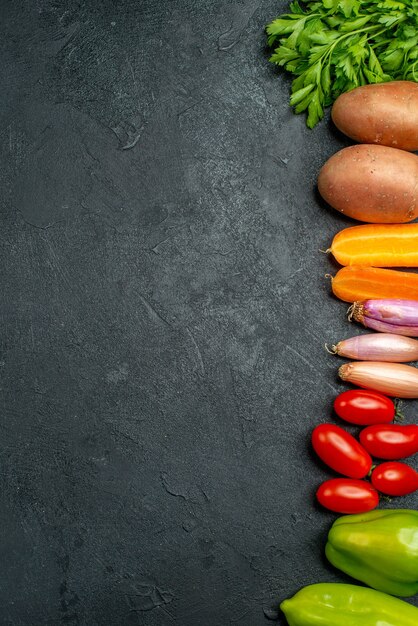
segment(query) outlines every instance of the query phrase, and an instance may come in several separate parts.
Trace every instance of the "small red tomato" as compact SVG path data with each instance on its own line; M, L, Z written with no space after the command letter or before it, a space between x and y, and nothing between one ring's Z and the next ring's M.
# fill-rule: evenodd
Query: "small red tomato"
M361 389L353 389L342 393L338 395L334 402L334 410L340 418L350 423L360 425L366 425L388 423L392 422L395 416L395 407L393 401L384 395L376 391Z
M371 481L374 487L379 491L385 494L393 496L402 496L412 493L418 489L418 473L411 467L406 464L398 462L385 462L376 467L373 471L371 477Z
M372 465L372 460L369 454L355 438L346 431L338 426L331 424L321 424L314 429L312 435L312 442L314 450L318 455L329 467L342 474L351 478L364 478L368 473Z
M321 484L316 494L317 498L321 505L330 510L338 513L349 514L363 513L371 510L377 507L379 500L379 495L372 485L366 481L346 478L339 478L326 481Z
M386 424L370 426L362 430L360 434L360 440L365 449L374 457L391 460L395 460L408 457L418 452L418 425L407 425Z

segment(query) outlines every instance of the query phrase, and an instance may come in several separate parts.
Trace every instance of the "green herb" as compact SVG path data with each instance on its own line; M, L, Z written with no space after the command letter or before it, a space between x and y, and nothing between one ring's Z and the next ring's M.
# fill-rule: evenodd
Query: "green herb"
M296 76L292 83L292 92L290 103L296 113L307 111L307 126L313 128L324 115L324 107L329 106L342 93L361 85L396 80L410 80L418 82L418 0L306 0L303 5L296 0L290 4L290 13L282 15L267 26L268 45L275 48L270 60Z

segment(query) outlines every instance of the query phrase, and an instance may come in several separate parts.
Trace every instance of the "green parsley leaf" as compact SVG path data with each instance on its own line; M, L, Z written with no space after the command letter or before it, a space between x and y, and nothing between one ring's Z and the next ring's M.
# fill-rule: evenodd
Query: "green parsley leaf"
M308 109L307 126L312 129L318 122L323 116L323 102L321 101L322 95L320 88L318 88L313 95L309 104Z
M341 8L341 9L343 13L346 18L350 17L353 12L358 6L358 1L356 0L340 0L338 4L339 8Z
M292 106L294 106L300 103L314 88L314 84L311 83L304 87L292 93L290 100L291 107Z
M284 66L290 61L298 59L300 55L296 50L290 49L283 45L279 48L277 48L270 58L270 61L277 64L277 65Z

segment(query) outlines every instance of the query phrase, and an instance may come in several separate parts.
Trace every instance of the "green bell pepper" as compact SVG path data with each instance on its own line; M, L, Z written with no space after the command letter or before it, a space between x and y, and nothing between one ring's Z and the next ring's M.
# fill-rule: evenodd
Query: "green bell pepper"
M336 583L320 583L304 587L291 598L282 602L280 608L285 614L289 626L418 626L418 609L404 601L381 592L355 585Z
M330 530L325 550L326 556L331 563L342 571L376 589L397 596L410 596L418 592L418 512L413 510L398 509L376 510L361 514L343 516L336 520Z

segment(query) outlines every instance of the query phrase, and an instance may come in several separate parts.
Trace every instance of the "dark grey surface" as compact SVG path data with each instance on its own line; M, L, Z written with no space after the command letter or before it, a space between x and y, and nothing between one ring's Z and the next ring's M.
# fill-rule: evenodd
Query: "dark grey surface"
M288 108L289 81L267 64L263 26L287 5L282 2L248 0L234 5L224 0L24 1L1 0L0 176L2 275L1 322L1 531L0 623L22 625L260 626L277 613L278 603L307 583L348 580L323 561L324 539L335 516L314 505L314 490L329 474L310 453L309 437L312 426L331 419L330 407L335 394L344 388L336 378L337 362L322 346L361 331L345 322L345 305L332 299L324 273L336 270L329 259L318 252L348 220L320 205L314 191L317 172L325 160L345 143L325 121L312 132ZM395 506L415 506L416 498L410 496Z

